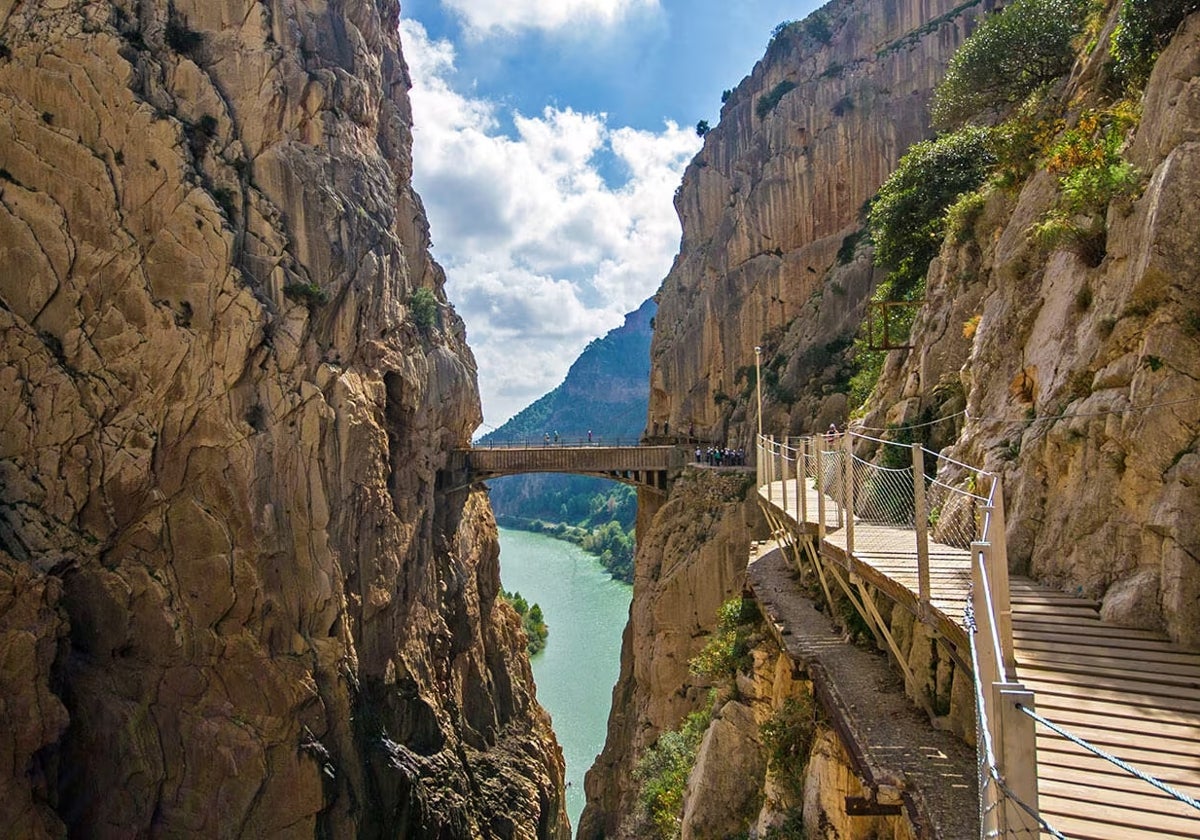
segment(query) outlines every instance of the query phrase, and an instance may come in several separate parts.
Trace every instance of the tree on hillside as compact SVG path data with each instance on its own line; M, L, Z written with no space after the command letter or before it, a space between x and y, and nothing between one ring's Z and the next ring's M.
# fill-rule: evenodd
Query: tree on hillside
M980 118L990 119L1024 100L1037 89L1069 72L1076 54L1071 42L1082 30L1089 0L1017 0L1001 12L986 19L952 58L945 77L935 92L931 106L935 125L950 127Z

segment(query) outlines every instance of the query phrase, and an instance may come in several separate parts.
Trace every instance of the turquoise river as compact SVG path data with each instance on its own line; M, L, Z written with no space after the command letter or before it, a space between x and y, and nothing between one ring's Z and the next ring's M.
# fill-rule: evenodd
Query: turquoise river
M550 714L566 760L567 808L574 829L585 803L583 778L604 744L612 690L619 673L621 638L627 620L632 587L612 579L595 558L572 544L541 535L500 528L500 561L502 585L506 590L519 592L531 603L540 603L549 631L547 647L531 659L539 701Z

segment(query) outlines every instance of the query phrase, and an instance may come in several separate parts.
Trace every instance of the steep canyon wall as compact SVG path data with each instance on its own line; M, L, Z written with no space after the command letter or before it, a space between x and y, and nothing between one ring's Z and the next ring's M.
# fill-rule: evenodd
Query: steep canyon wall
M911 143L930 136L928 101L952 54L994 3L955 0L859 2L844 0L828 5L775 38L753 72L732 91L702 149L687 170L675 199L684 232L679 256L661 288L652 355L650 419L682 429L694 423L700 435L750 445L755 419L752 388L756 346L764 347L763 367L790 396L786 405L768 392L763 426L780 433L845 421L846 400L835 382L842 359L838 350L857 330L875 279L868 258L853 258L853 236L863 227L862 210ZM804 350L829 346L832 353L803 355Z
M1058 179L1042 168L1016 189L993 189L965 242L948 241L928 273L928 304L917 317L912 353L892 354L864 424L875 427L912 422L924 413L944 414L939 393L964 393L966 414L940 431L955 457L1000 473L1007 491L1010 561L1015 568L1064 589L1102 600L1106 619L1161 631L1192 647L1200 643L1200 397L1200 250L1190 216L1200 178L1200 17L1191 15L1159 58L1145 91L1135 98L1142 118L1126 142L1124 156L1141 173L1138 194L1102 209L1103 247L1100 254L1082 254L1070 247L1042 248L1030 231L1059 200ZM1110 3L1095 51L1081 58L1057 97L1065 126L1108 103L1104 83L1108 41L1120 4Z
M431 257L423 208L411 187L409 81L397 37L398 2L272 0L55 2L0 1L0 668L5 725L0 822L19 837L53 837L81 831L100 838L164 832L179 836L565 837L561 755L535 697L518 621L500 602L494 522L482 493L441 493L437 475L448 446L465 444L480 419L474 363ZM414 317L409 303L419 289L438 302L434 323Z
M786 405L767 394L763 429L783 433L846 420L846 396L833 384L844 362L838 349L817 369L806 349L848 343L858 327L876 279L869 253L854 252L853 235L863 227L862 209L910 144L929 135L928 99L953 53L993 4L989 2L847 2L827 4L818 14L824 25L796 24L772 41L765 57L729 96L720 119L687 171L675 201L683 226L682 249L662 286L651 353L650 421L682 430L693 424L699 436L751 447L755 423L752 384L756 345L796 397ZM766 533L753 499L731 491L717 511L688 497L707 496L701 483L679 487L653 521L641 520L633 606L605 749L587 778L588 805L581 821L580 838L637 836L634 765L649 744L707 701L706 688L688 672L688 660L702 648L722 601L741 593L750 540Z

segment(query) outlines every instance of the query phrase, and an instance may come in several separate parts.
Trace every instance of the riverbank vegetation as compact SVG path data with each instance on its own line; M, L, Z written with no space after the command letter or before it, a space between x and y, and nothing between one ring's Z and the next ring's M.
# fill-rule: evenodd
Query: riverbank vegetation
M563 480L560 485L542 488L539 496L518 506L507 500L503 506L493 497L493 504L497 511L497 523L502 527L542 534L573 543L596 557L613 578L629 584L633 582L634 526L636 515L636 491L631 487L597 479L565 476L554 476ZM501 507L521 509L522 515L501 512ZM578 485L585 482L583 493Z
M521 618L523 628L528 638L527 650L530 655L536 654L545 648L549 632L540 605L536 603L530 605L520 593L501 590L501 598L514 608L517 613Z

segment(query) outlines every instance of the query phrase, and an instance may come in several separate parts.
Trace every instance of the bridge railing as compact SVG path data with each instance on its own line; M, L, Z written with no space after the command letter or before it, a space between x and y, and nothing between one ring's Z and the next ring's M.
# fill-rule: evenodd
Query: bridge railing
M471 444L473 449L525 449L535 447L579 447L583 446L622 447L639 446L642 440L637 437L625 437L619 436L607 437L597 434L590 436L586 435L556 436L551 433L539 436L535 435L497 440L476 441Z
M1013 640L1002 486L1000 477L923 448L919 443L902 443L851 433L778 439L768 436L758 438L757 480L766 500L806 523L816 523L819 540L832 530L841 530L848 556L907 553L915 557L918 575L917 611L926 620L932 608L931 567L942 556L969 551L973 580L964 621L972 650L980 763L981 831L986 838L1035 831L1038 824L1034 722L1021 709L1033 709L1033 696L1017 679ZM816 490L815 501L807 496L809 486Z

